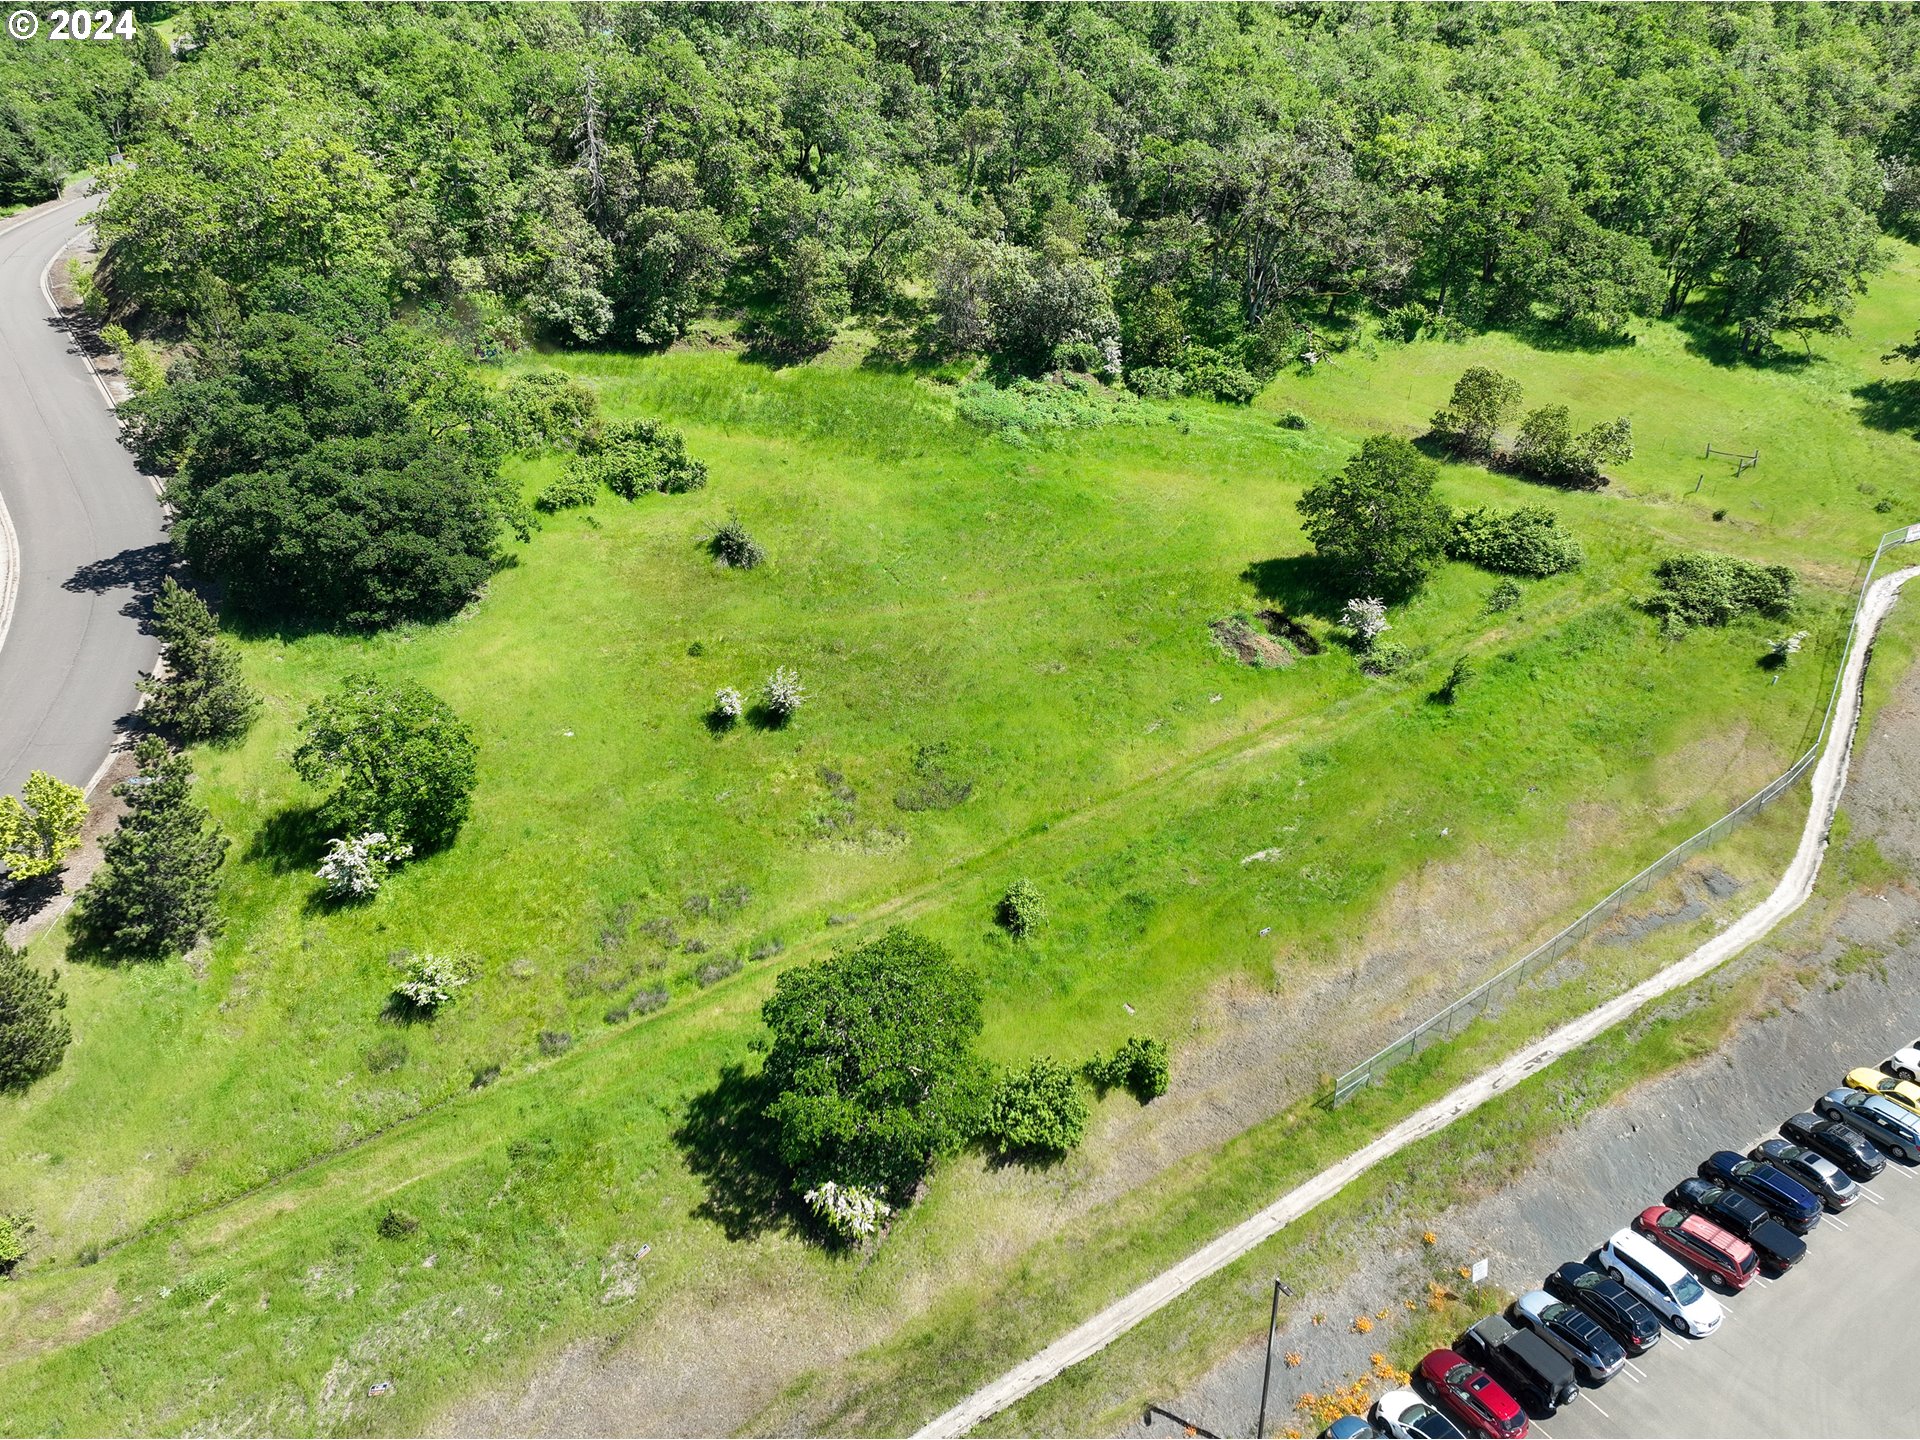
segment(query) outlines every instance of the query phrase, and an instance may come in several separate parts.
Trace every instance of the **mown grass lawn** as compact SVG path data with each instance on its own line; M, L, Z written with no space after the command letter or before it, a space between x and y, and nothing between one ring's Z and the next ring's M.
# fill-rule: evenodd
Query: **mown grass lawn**
M776 968L901 918L946 941L987 980L991 1053L1079 1057L1137 1030L1186 1045L1208 994L1231 978L1286 992L1345 959L1396 882L1433 864L1500 861L1590 877L1540 908L1556 921L1770 776L1805 743L1863 551L1908 509L1913 441L1859 424L1856 395L1920 307L1914 251L1904 250L1829 361L1766 373L1716 366L1663 326L1630 350L1540 353L1503 338L1347 352L1242 411L1189 402L1148 407L1146 419L1021 449L964 426L939 388L911 376L829 364L773 373L726 353L556 359L596 385L609 412L669 417L713 470L709 490L557 516L454 624L369 638L252 636L244 649L268 711L243 748L198 756L209 799L235 840L226 935L192 964L121 970L64 966L77 1040L59 1074L0 1106L7 1207L34 1216L36 1254L0 1304L17 1336L5 1383L22 1401L0 1428L384 1428L421 1421L466 1374L523 1366L547 1336L628 1329L691 1296L716 1305L738 1277L850 1307L854 1333L881 1340L902 1312L938 1312L974 1217L952 1204L898 1229L873 1277L730 1213L735 1172L674 1134L728 1064L751 1064L754 1011ZM1340 649L1265 673L1230 663L1207 638L1211 618L1279 603L1327 638L1338 601L1303 580L1294 498L1371 427L1418 429L1466 363L1501 363L1584 420L1629 413L1641 447L1618 492L1566 496L1460 466L1442 480L1455 503L1551 503L1589 548L1583 572L1529 585L1517 612L1483 613L1495 577L1453 565L1393 623L1423 660L1394 680L1368 680ZM287 759L304 703L353 668L420 679L475 723L483 753L474 817L454 850L404 870L372 907L339 912L319 904ZM1776 683L1754 663L1777 625L1745 624L1667 644L1636 606L1656 554L1682 544L1800 563L1814 647ZM398 950L463 951L482 973L460 1005L429 1027L380 1021ZM790 729L711 731L703 716L717 685L751 688L780 663L799 669L813 698ZM241 1203L79 1266L83 1254L229 1198L449 1099L441 1116ZM1015 948L991 926L993 899L1018 875L1039 883L1055 915L1039 941ZM1762 449L1761 467L1686 500L1704 426L1726 448ZM736 511L772 557L753 573L716 570L702 537ZM390 1191L428 1220L417 1243L371 1238ZM413 1379L393 1406L368 1409L365 1376L405 1356ZM653 1242L643 1286L601 1304L624 1273L612 1247ZM1456 706L1426 698L1460 653L1479 668ZM608 1024L605 1013L657 985L673 998L652 1018ZM1032 1206L991 1261L1010 1274L1036 1230ZM1440 972L1408 976L1415 1010L1455 988ZM1356 1059L1349 1036L1313 1036L1324 1070ZM1307 412L1307 432L1275 426L1274 408ZM555 462L528 461L521 478L537 488ZM1034 1323L1079 1302L1070 1283Z

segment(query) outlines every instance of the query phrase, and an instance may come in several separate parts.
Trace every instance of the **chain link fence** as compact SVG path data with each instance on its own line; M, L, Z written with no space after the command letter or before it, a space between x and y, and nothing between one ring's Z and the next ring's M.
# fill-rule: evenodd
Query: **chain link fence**
M1434 1045L1456 1036L1487 1011L1510 997L1528 978L1551 965L1692 856L1710 846L1795 785L1819 755L1830 728L1867 591L1887 549L1920 540L1920 524L1887 533L1881 539L1868 566L1836 666L1835 677L1822 723L1810 747L1781 775L1725 815L1681 842L1598 902L1562 930L1337 1079L1320 1103L1336 1108L1391 1069Z

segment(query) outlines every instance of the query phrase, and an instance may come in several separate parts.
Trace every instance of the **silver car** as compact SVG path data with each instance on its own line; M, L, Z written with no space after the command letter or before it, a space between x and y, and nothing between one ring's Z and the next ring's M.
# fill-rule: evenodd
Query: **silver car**
M1911 1163L1920 1161L1920 1126L1915 1116L1881 1095L1843 1088L1828 1092L1816 1102L1816 1109L1823 1117L1839 1121L1860 1132L1894 1159Z

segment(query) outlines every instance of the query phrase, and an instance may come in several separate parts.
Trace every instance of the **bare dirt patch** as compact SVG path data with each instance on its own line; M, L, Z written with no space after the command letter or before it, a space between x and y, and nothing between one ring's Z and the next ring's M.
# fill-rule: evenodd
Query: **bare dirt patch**
M1283 668L1294 664L1296 656L1287 645L1255 629L1247 619L1238 615L1210 621L1208 629L1215 642L1227 653L1241 663L1260 669Z

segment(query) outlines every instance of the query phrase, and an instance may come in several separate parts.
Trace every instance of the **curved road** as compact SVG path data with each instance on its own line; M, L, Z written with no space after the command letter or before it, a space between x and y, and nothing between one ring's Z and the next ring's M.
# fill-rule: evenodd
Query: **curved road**
M51 258L71 239L93 202L67 197L0 222L0 781L0 793L17 793L31 770L42 769L84 786L98 773L136 699L135 680L155 663L159 644L142 629L140 614L164 558L162 515L154 490L119 443L117 421L83 354L55 317L42 282Z

